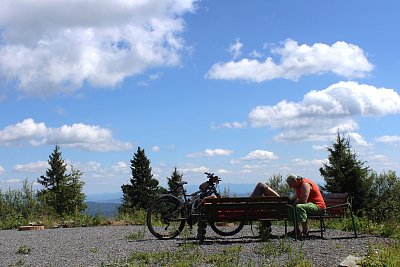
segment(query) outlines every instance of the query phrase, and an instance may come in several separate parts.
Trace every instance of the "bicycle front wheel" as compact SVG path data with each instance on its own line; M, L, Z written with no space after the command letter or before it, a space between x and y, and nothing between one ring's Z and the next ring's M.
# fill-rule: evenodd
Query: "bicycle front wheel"
M147 226L149 230L156 238L161 239L171 239L179 235L183 230L185 225L185 221L183 209L179 208L181 203L178 199L171 196L163 196L156 200L149 208L147 212Z
M224 223L216 222L210 222L210 226L213 230L216 233L222 236L231 236L236 234L240 232L246 223L243 221L237 221L235 222L222 222Z

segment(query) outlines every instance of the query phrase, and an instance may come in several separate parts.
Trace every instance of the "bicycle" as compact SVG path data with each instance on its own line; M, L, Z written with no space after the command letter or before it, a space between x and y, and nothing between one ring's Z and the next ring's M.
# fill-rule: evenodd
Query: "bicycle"
M176 191L181 193L177 196L170 194L162 195L154 201L148 209L146 220L149 231L158 239L172 239L179 235L183 230L186 224L187 223L192 230L193 225L197 223L197 219L199 215L199 208L201 205L204 198L211 197L220 197L217 188L221 179L212 173L206 173L208 180L199 186L199 190L191 194L187 194L186 190L183 186L188 183L184 181L176 182ZM245 223L244 221L239 221L228 227L211 222L210 223L210 227L218 234L224 236L228 236L237 234L244 227Z

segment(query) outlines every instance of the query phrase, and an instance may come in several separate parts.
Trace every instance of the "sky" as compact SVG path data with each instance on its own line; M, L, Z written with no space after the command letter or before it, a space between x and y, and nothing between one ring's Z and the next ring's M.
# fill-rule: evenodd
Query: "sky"
M84 194L120 193L122 184L128 184L131 177L130 161L139 147L143 148L150 161L153 175L164 187L175 166L189 184L200 184L205 178L204 171L213 172L222 178L221 184L249 184L267 180L274 174L285 176L291 173L310 178L320 184L325 183L319 172L329 155L327 150L334 142L338 132L349 138L351 146L358 158L378 173L400 170L400 78L400 29L400 1L356 1L220 0L95 0L1 0L0 18L0 187L2 191L21 188L23 180L28 180L35 189L42 189L35 181L47 171L49 156L57 144L67 165L83 172Z

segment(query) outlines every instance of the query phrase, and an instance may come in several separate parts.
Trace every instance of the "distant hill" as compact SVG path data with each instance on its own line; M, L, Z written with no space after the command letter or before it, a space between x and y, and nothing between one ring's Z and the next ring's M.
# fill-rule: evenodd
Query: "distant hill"
M104 216L108 218L113 218L116 213L120 204L118 203L105 203L89 202L85 202L87 206L87 208L85 211L85 213L94 217L95 216L99 214Z
M113 217L116 213L121 202L122 196L122 192L116 192L112 193L108 193L88 195L86 197L86 203L88 207L85 211L86 214L93 216L97 214L101 214L106 217L109 218ZM225 184L221 183L219 186L220 193L224 195L224 191L229 192L229 196L233 197L234 196L241 197L250 195L255 185L253 184ZM192 193L198 190L199 185L188 185L185 187L188 193Z
M86 197L86 201L88 202L107 203L121 203L122 196L123 196L122 192L116 192L112 193L108 193L96 194L87 195Z

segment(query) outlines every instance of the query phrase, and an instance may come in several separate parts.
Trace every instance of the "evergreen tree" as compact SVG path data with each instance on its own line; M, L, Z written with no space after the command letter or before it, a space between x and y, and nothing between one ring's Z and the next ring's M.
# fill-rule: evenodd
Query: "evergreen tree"
M178 196L182 194L182 187L177 187L176 184L178 182L182 182L183 176L183 174L178 171L176 167L175 166L173 173L172 171L171 177L167 177L168 183L168 188L169 188L168 192L176 196Z
M138 147L137 151L131 161L131 166L132 176L130 180L131 184L125 184L121 186L123 194L122 204L119 210L124 212L133 210L138 209L147 209L148 207L157 195L160 189L158 185L159 183L153 176L151 173L150 160L146 157L144 149Z
M50 167L47 169L46 174L41 176L37 179L38 183L45 187L40 192L39 190L39 195L44 204L54 209L54 210L58 215L62 215L64 210L64 204L61 198L62 186L66 183L67 177L66 170L67 166L62 158L62 154L60 150L59 146L56 145L52 153L49 157L48 163Z
M73 169L71 174L67 174L67 165L62 158L62 154L58 145L56 145L52 153L49 157L48 163L50 167L47 170L45 175L40 176L37 180L44 188L38 192L39 197L44 204L50 208L52 208L56 214L60 216L71 215L77 211L81 212L87 207L84 203L85 196L82 192L83 182L79 181L82 174L80 171Z
M71 214L80 213L86 209L87 205L84 203L85 199L85 195L82 191L85 182L80 181L81 176L84 174L80 171L71 167L71 174L67 178L67 182L63 194L66 198L67 205L65 208L67 214Z
M351 151L350 142L348 137L341 136L340 133L337 133L336 142L332 146L327 149L330 154L328 158L329 163L323 165L319 170L325 181L326 185L322 187L322 190L334 193L341 193L345 192L349 193L353 200L353 208L355 211L359 210L365 206L368 192L367 183L369 168L365 166L365 163L357 159L356 153Z

